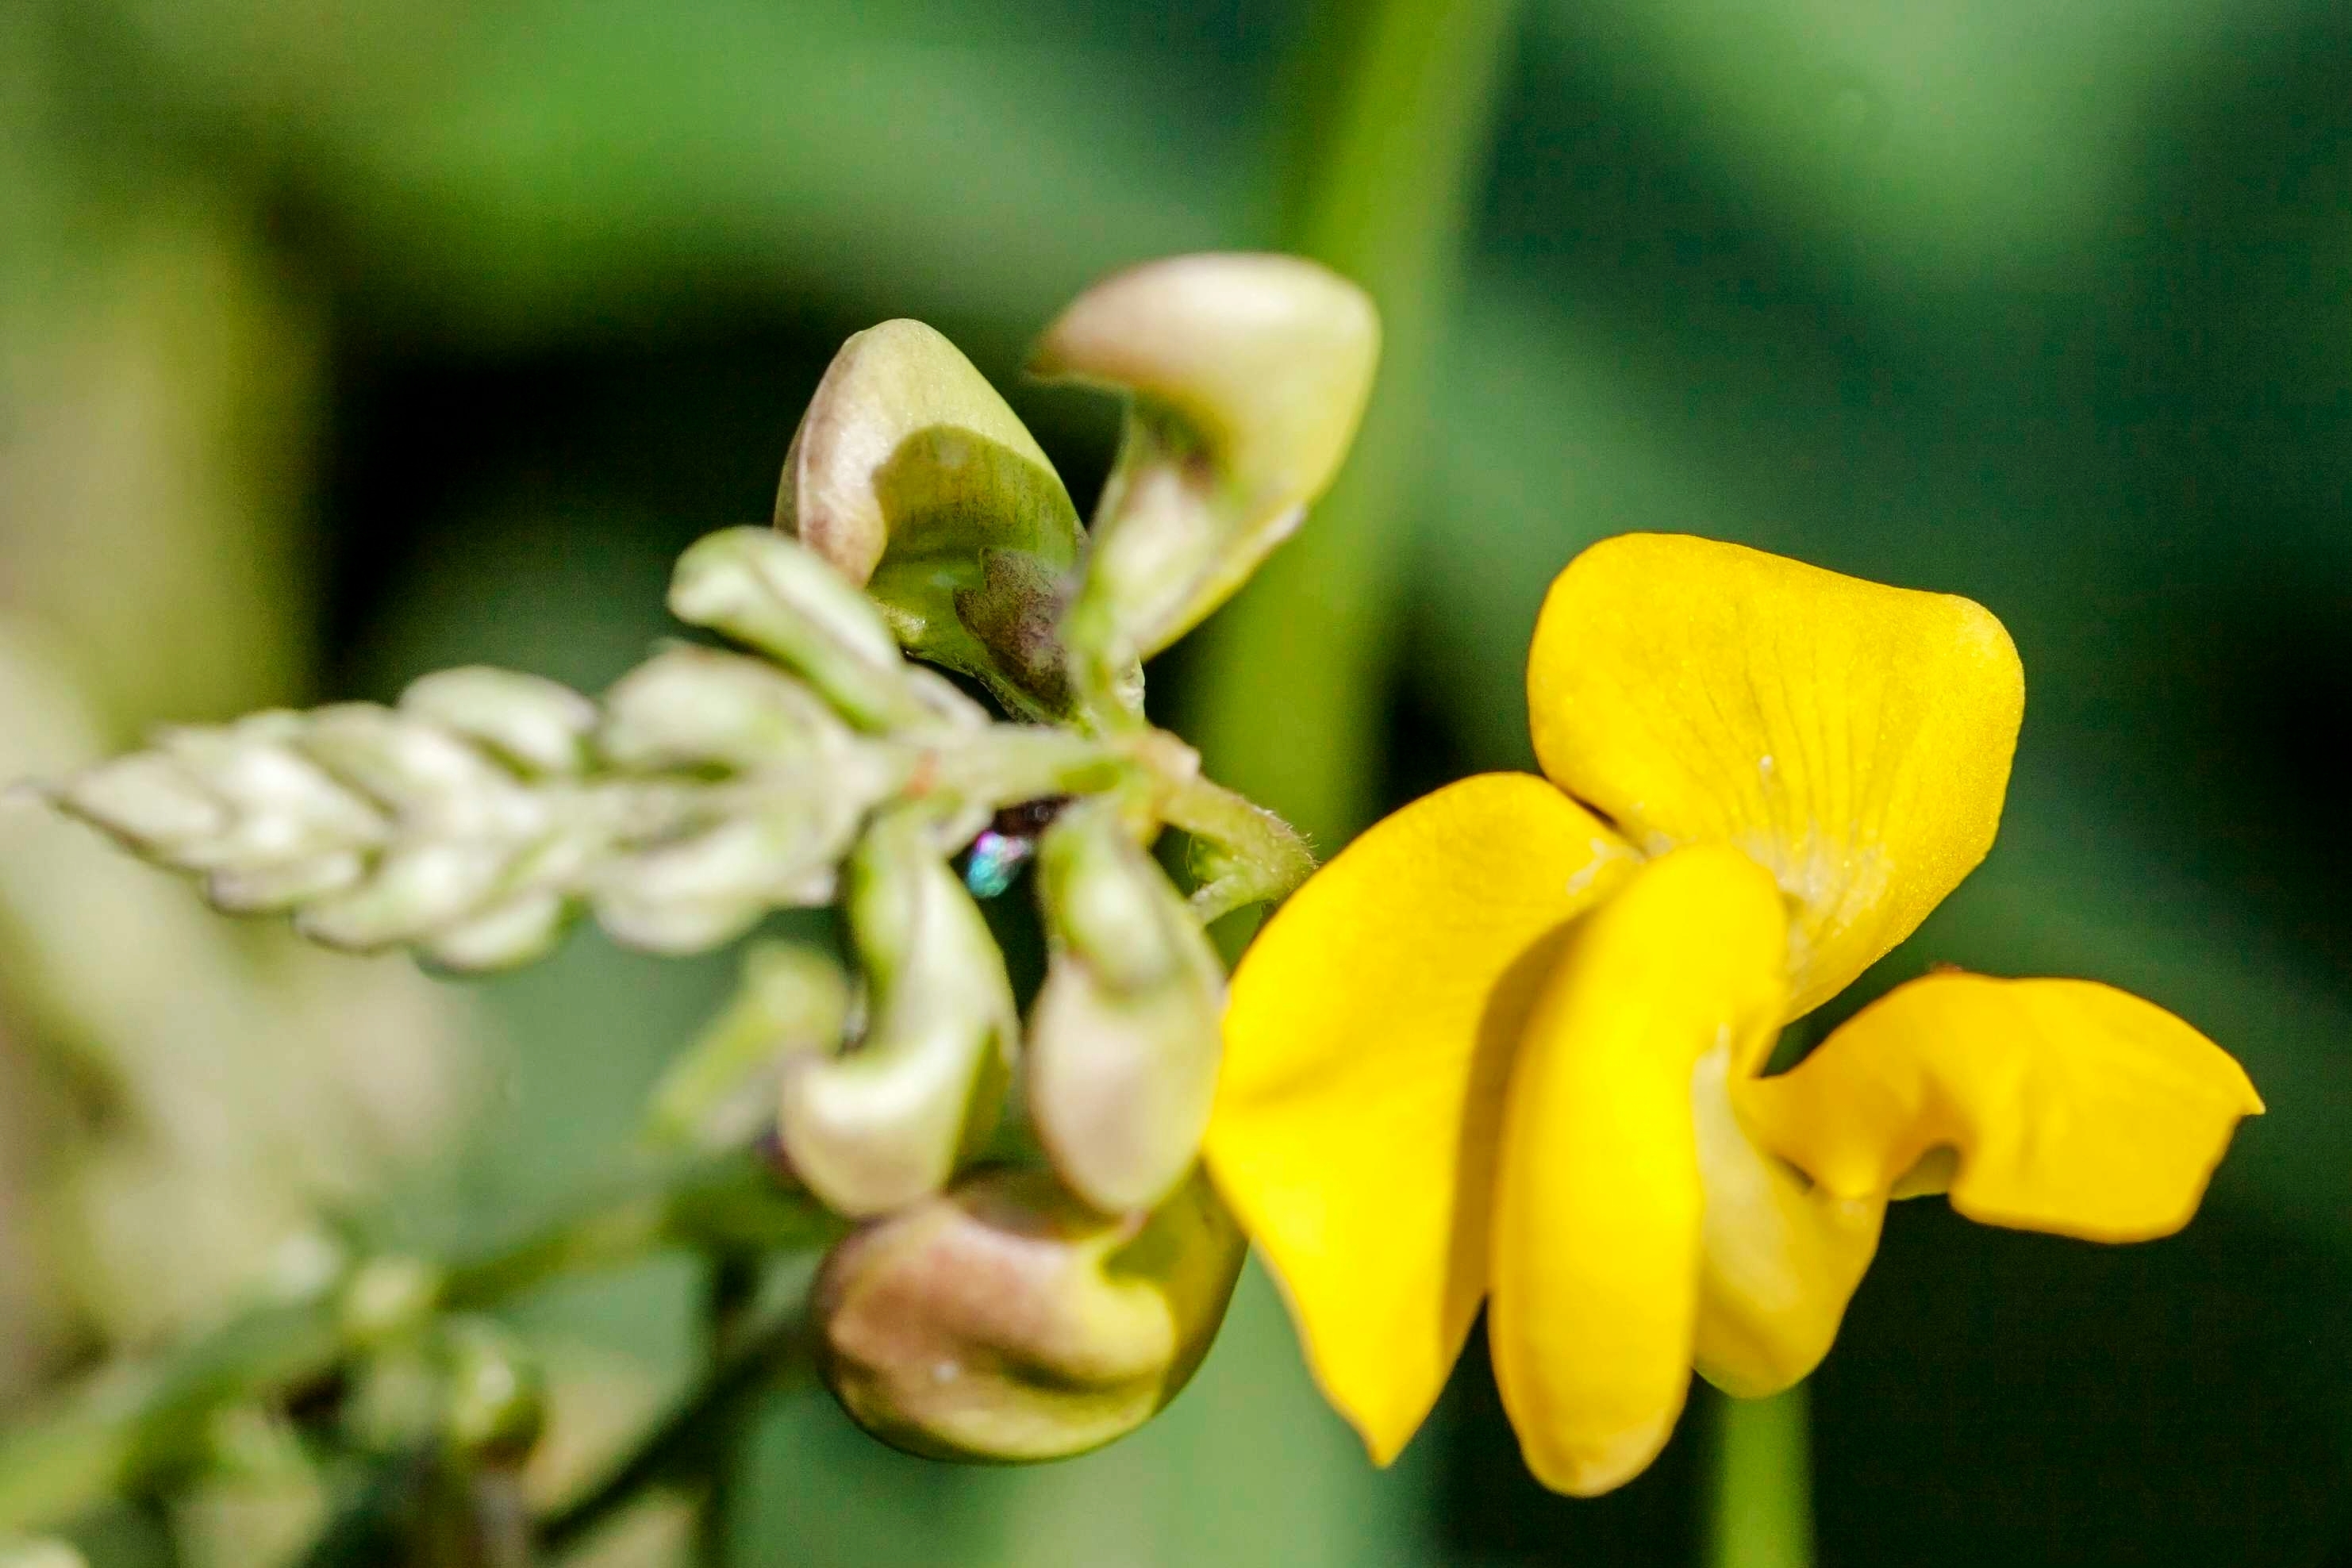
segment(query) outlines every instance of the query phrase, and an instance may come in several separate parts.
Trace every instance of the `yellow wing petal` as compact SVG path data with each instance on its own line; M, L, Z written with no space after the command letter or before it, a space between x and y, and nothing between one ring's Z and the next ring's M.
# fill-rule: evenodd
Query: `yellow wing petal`
M1781 1160L1759 1149L1738 1121L1728 1089L1729 1075L1741 1069L1720 1049L1703 1058L1692 1081L1705 1205L1700 1298L1694 1355L1696 1369L1717 1387L1738 1397L1759 1397L1781 1391L1806 1377L1828 1352L1848 1303L1875 1252L1887 1199L1882 1194L1846 1200L1807 1180Z
M1957 1211L1983 1222L2113 1242L2143 1239L2178 1231L2192 1215L2237 1122L2263 1107L2239 1064L2189 1025L2152 1004L2096 983L2051 979L2009 981L1943 973L1901 986L1843 1025L1788 1075L1734 1085L1738 1105L1758 1139L1834 1192L1853 1197L1885 1193L1934 1149L1957 1152L1948 1194Z
M1383 1465L1400 1450L1436 1398L1485 1292L1493 1154L1501 1093L1526 1008L1549 964L1563 925L1615 885L1636 863L1621 840L1551 785L1528 774L1477 776L1437 792L1381 822L1321 870L1274 917L1236 971L1225 1023L1226 1053L1205 1151L1218 1185L1282 1283L1320 1385Z
M1574 931L1529 1019L1509 1088L1496 1194L1489 1336L1499 1386L1530 1468L1548 1487L1581 1496L1607 1491L1642 1470L1665 1442L1686 1394L1698 1310L1705 1202L1693 1111L1694 1068L1715 1050L1745 1060L1759 1036L1769 1037L1782 1005L1787 921L1770 876L1742 854L1718 846L1679 850L1650 864Z
M1530 652L1528 680L1533 741L1546 773L1612 818L1645 852L1690 842L1732 843L1763 862L1799 907L1790 945L1792 1018L1821 1004L1908 933L1988 852L1997 828L2023 700L2022 674L2007 633L1989 612L1964 598L1880 586L1739 547L1683 536L1635 534L1593 545L1566 569L1549 593Z

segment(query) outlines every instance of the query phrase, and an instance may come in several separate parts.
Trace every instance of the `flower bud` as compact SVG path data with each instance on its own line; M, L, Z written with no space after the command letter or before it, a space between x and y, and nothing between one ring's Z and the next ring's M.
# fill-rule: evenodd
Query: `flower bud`
M1082 534L1075 510L1049 460L1017 416L951 342L923 322L898 319L859 332L844 343L814 396L788 451L777 498L774 524L827 560L880 605L900 643L919 657L972 676L998 692L1013 710L1041 718L1066 705L1062 658L1052 634Z
M1097 666L1096 680L1133 655L1148 657L1188 631L1233 593L1333 479L1368 399L1380 343L1377 313L1362 290L1314 262L1282 255L1205 254L1154 261L1115 275L1082 295L1050 329L1031 360L1033 373L1121 390L1131 395L1127 436L1099 509L1081 591L1064 626L1064 637Z
M168 858L189 869L256 869L381 841L387 828L377 808L296 749L304 733L299 715L271 712L254 715L224 727L169 729L159 739L161 752L228 809L226 828L180 845Z
M834 896L836 866L874 796L846 775L803 779L793 789L778 783L760 807L739 816L723 816L710 825L641 850L614 858L598 870L593 900L598 921L616 941L650 952L681 953L700 951L734 938L772 909L822 905Z
M508 867L503 851L479 843L459 840L401 845L382 855L369 877L358 886L310 902L295 915L295 928L309 939L341 950L364 952L420 938L471 911L496 889Z
M141 752L97 766L67 782L56 793L59 805L110 832L138 852L176 861L184 850L218 837L232 826L229 806L205 788L194 773L175 758L155 752Z
M0 1540L0 1568L88 1568L88 1560L79 1549L62 1539L44 1537L22 1541Z
M1223 1315L1245 1251L1239 1230L1203 1178L1194 1178L1150 1216L1111 1221L1071 1199L1043 1172L992 1172L859 1230L837 1245L824 1263L812 1295L821 1373L858 1425L893 1447L934 1458L1017 1462L1061 1458L1102 1446L1138 1428L1180 1392L1205 1354Z
M468 667L441 670L419 679L405 689L397 702L400 711L439 726L489 749L523 773L539 776L562 776L579 773L585 763L585 738L596 722L596 705L571 689L540 677L486 667Z
M842 713L862 727L877 731L921 721L924 710L907 693L898 644L873 605L838 569L813 552L768 530L741 526L708 536L688 548L676 565L668 602L673 613L688 623L718 631L773 658L807 679Z
M856 1218L883 1213L940 1191L960 1161L992 1128L1017 1037L1017 1013L1002 956L980 910L931 841L930 825L919 810L886 815L870 826L850 861L847 920L867 985L869 1024L863 1038L841 1056L799 1056L787 1062L782 1086L780 1128L785 1154L804 1184L835 1211Z
M475 831L502 831L535 810L531 799L513 774L441 726L372 703L332 704L310 714L297 741L302 752L394 813Z
M430 938L421 949L425 957L446 969L477 972L511 967L534 960L550 951L562 932L571 910L567 900L558 891L539 889L496 901Z
M1028 1105L1040 1139L1063 1180L1085 1200L1108 1214L1150 1208L1169 1193L1192 1166L1208 1118L1220 1058L1224 974L1206 937L1157 864L1132 838L1109 800L1094 800L1071 807L1047 831L1037 853L1040 894L1052 947L1047 976L1032 1010L1026 1061Z
M821 763L848 742L849 735L838 715L809 688L760 659L705 648L682 647L666 650L625 676L608 694L597 747L618 766L645 771L698 767L715 763L741 771Z
M337 1312L343 1337L357 1347L375 1349L414 1334L428 1321L439 1302L444 1283L440 1271L431 1263L414 1257L394 1254L372 1258L354 1269L343 1285Z
M215 907L229 913L247 914L282 911L359 882L367 868L367 859L356 851L338 850L267 865L214 870L205 880L205 896Z
M452 1319L442 1326L445 1386L441 1429L455 1450L470 1459L494 1465L520 1464L536 1444L547 1419L543 1373L517 1336L499 1324L479 1317Z
M836 961L815 949L793 943L762 942L748 951L736 993L721 1014L671 1064L651 1096L645 1135L646 1142L659 1149L722 1148L747 1142L775 1113L779 1078L786 1058L804 1054L830 1054L837 1050L850 1022L852 994L848 979Z

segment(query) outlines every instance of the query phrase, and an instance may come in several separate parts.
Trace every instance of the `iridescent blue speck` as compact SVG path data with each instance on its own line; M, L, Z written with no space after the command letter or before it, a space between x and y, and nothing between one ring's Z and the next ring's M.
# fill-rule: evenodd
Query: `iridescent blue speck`
M991 899L1004 893L1034 852L1034 839L1005 835L992 829L984 831L972 842L962 875L968 889L977 898Z

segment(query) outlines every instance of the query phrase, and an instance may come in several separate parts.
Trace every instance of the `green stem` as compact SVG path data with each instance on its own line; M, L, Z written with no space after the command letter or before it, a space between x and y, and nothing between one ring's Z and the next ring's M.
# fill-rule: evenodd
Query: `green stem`
M727 1568L732 1557L747 1434L742 1414L738 1410L712 1419L703 1432L708 1449L704 1493L696 1521L696 1559L698 1568ZM719 1251L710 1261L705 1307L709 1360L715 1376L743 1346L761 1278L758 1256L730 1248Z
M1406 520L1425 437L1438 342L1451 314L1473 195L1481 181L1516 6L1508 0L1327 0L1305 37L1284 100L1304 108L1288 147L1279 245L1319 259L1369 289L1383 318L1383 358L1366 419L1336 485L1248 585L1199 633L1183 730L1220 780L1278 812L1326 851L1341 846L1380 806L1380 730L1396 633ZM1298 1370L1297 1342L1268 1291L1252 1289L1203 1376L1222 1417L1177 1462L1220 1491L1254 1500L1183 1527L1188 1561L1391 1563L1423 1528L1429 1443L1407 1456L1404 1476L1377 1474L1330 1436L1333 1422Z
M1711 1464L1706 1561L1709 1568L1810 1568L1814 1556L1808 1390L1801 1384L1775 1396L1755 1400L1720 1400Z
M707 1434L716 1426L740 1423L749 1405L769 1390L790 1371L805 1362L808 1326L797 1304L760 1312L745 1321L737 1344L600 1481L543 1521L539 1536L542 1551L555 1556L581 1542L651 1487L688 1479L704 1458Z
M1376 0L1343 7L1335 2L1308 38L1290 99L1306 106L1289 147L1281 239L1364 285L1381 310L1384 353L1374 396L1345 470L1300 532L1207 629L1194 733L1218 773L1255 799L1270 803L1318 845L1339 846L1377 808L1381 697L1394 638L1405 521L1431 401L1432 366L1453 302L1474 195L1483 174L1501 70L1517 8L1510 0Z
M186 1463L200 1450L205 1422L223 1404L280 1396L331 1375L355 1349L345 1335L339 1297L331 1292L315 1300L254 1308L173 1352L109 1369L0 1441L0 1535L27 1532L70 1518L109 1496L139 1493ZM449 1267L437 1302L447 1310L477 1310L509 1299L557 1276L621 1266L674 1247L804 1249L825 1243L840 1227L808 1198L782 1191L758 1159L746 1152L668 1170L620 1194L604 1196L514 1242Z
M1204 925L1253 902L1277 902L1297 888L1315 868L1315 860L1303 837L1281 818L1234 792L1202 777L1175 788L1162 805L1167 821L1213 849L1195 860L1202 879L1190 899L1194 914Z

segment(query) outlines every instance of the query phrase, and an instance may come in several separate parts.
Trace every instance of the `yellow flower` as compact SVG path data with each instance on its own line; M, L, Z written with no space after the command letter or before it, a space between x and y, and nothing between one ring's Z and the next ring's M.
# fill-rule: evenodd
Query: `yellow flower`
M1889 1198L1940 1191L1974 1220L2111 1242L2165 1236L2189 1219L2239 1119L2263 1108L2239 1065L2193 1028L2150 1004L2090 982L1930 973L1863 1010L1786 1075L1760 1076L1779 1027L1826 1001L1910 932L1992 845L2023 704L2021 667L1999 620L1965 598L1882 587L1722 542L1636 534L1593 546L1556 580L1538 622L1528 670L1534 744L1545 775L1483 774L1439 791L1380 823L1314 878L1272 921L1235 973L1208 1155L1215 1179L1283 1283L1319 1384L1385 1464L1431 1408L1484 1299L1497 1382L1532 1471L1553 1489L1589 1496L1637 1475L1669 1437L1694 1369L1734 1395L1761 1395L1795 1384L1817 1365L1871 1257Z

